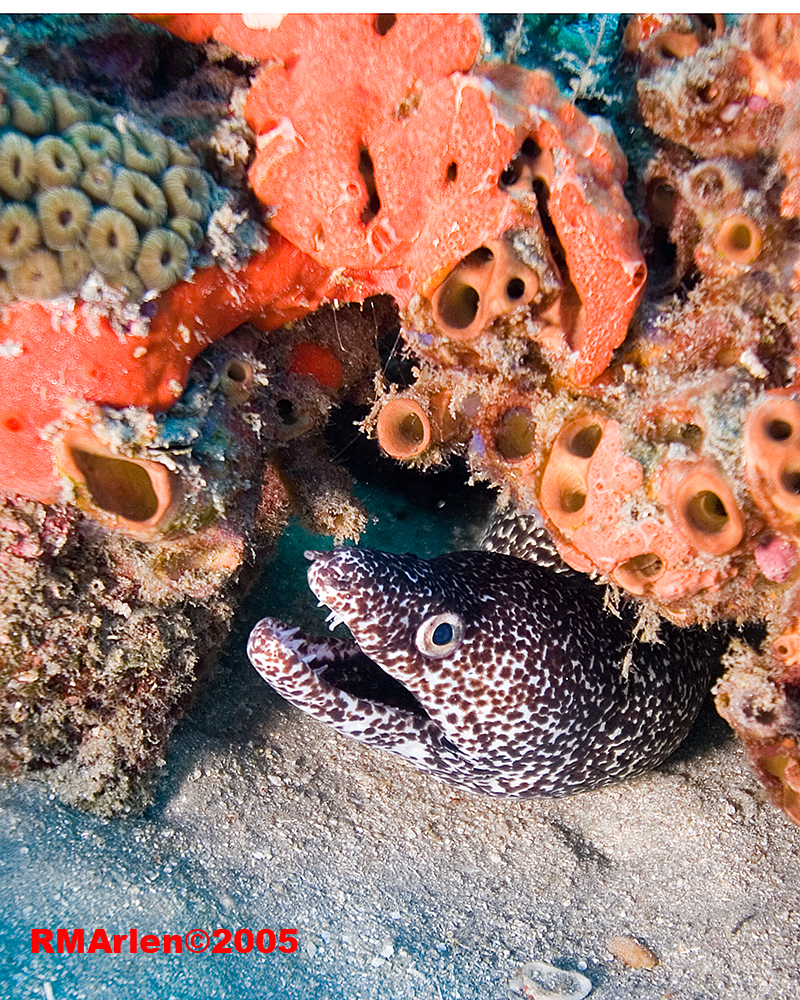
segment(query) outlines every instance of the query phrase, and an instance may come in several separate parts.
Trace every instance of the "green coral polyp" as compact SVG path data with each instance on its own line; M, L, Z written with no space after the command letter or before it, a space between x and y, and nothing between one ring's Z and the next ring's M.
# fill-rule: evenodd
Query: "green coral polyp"
M148 177L131 169L122 169L117 174L110 205L122 211L134 221L140 229L146 230L162 225L168 214L166 199L161 189Z
M14 69L4 71L5 98L0 100L0 203L6 202L0 213L0 275L3 302L10 297L49 299L65 294L76 295L93 270L130 299L139 300L149 291L164 291L186 276L193 254L202 244L211 207L211 185L196 156L170 138L120 117L104 105L56 86L44 87Z
M15 132L8 132L0 138L0 188L4 194L13 199L23 201L28 199L33 192L36 180L36 158L33 143L25 136Z
M165 137L158 134L141 130L132 130L122 135L121 139L124 165L132 170L144 173L151 177L158 177L169 166L169 153Z
M9 272L9 283L17 298L48 299L58 297L63 291L63 282L58 261L49 250L38 249L25 258L23 262Z
M67 131L66 136L77 151L84 166L89 167L107 160L119 163L122 158L122 150L119 138L106 128L98 124L84 123L75 124Z
M92 206L88 197L82 192L70 187L63 186L49 189L39 196L37 204L39 219L45 244L52 250L65 250L78 247L84 243L88 224L92 211Z
M162 229L155 229L149 233L142 242L141 250L136 265L136 271L147 288L162 291L172 286L182 277L188 264L189 251L182 239L173 231Z
M102 163L97 163L85 170L81 177L79 183L81 188L96 202L103 204L110 203L114 188L114 173L110 166Z
M73 125L79 122L86 121L91 118L91 104L88 99L76 94L71 93L60 87L55 86L50 88L50 92L54 113L55 127L58 132L64 132Z
M13 203L6 206L0 214L0 266L7 269L18 266L39 244L41 236L39 223L35 214L25 205Z
M35 147L36 172L39 188L48 188L66 185L70 186L76 183L81 173L81 161L75 149L66 141L58 137L50 135L39 139Z
M128 269L135 258L139 247L139 240L136 228L131 220L121 211L111 208L102 208L94 214L88 228L86 245L92 261L101 274L112 276Z
M200 222L206 218L209 210L210 194L207 181L199 169L181 165L176 165L167 170L162 179L162 186L172 215L184 217Z
M82 286L92 268L92 262L86 250L80 247L62 251L59 255L59 260L65 292L75 292Z
M11 106L11 118L14 125L19 131L35 137L48 133L54 127L54 113L52 100L47 90L30 80L20 79L9 94L9 102Z

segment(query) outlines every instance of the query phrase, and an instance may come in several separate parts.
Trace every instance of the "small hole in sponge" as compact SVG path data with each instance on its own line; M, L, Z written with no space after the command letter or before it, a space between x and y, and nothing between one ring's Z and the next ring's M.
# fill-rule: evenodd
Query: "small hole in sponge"
M602 437L602 430L599 424L593 423L583 428L575 434L567 446L567 450L573 455L580 458L587 459L591 457L594 453L599 444Z
M520 166L516 160L510 163L502 172L500 176L500 185L504 187L510 187L517 183L520 177Z
M386 402L379 415L376 427L378 443L387 454L397 459L408 460L420 455L428 447L431 437L430 421L420 404L410 399L396 398Z
M360 217L362 223L366 225L377 215L381 207L381 203L376 186L374 166L370 153L365 147L359 151L359 160L358 167L363 179L367 195L367 201Z
M494 253L489 247L481 246L476 249L469 254L460 262L460 266L482 266L494 260Z
M92 501L97 507L131 521L146 522L157 513L159 502L148 473L141 465L124 459L100 455L80 449L71 449L72 459L83 476Z
M673 222L677 200L677 193L674 187L664 179L658 179L651 187L648 193L647 205L651 219L658 225L668 229Z
M640 578L650 580L660 574L663 569L664 565L662 558L655 553L651 552L647 552L631 558L625 561L619 568Z
M397 23L397 16L392 13L376 14L373 23L374 29L379 36L386 36L391 29Z
M244 383L248 378L251 373L251 369L249 365L237 359L233 359L228 364L226 368L225 373L230 380L240 383Z
M783 441L789 438L792 433L792 426L787 421L780 419L772 419L766 426L766 433L769 438L774 441Z
M530 454L533 449L534 442L533 435L533 423L531 411L526 407L514 407L504 412L500 418L495 434L495 444L500 455L505 459L511 461L522 458Z
M697 88L696 93L698 100L705 104L712 104L719 96L720 92L719 88L714 82Z
M410 412L399 423L397 427L398 436L410 447L415 447L423 442L425 435L425 429L421 419L416 413Z
M566 513L576 513L584 507L586 500L586 494L582 489L568 488L564 488L560 495L560 503L562 510Z
M522 297L525 292L525 284L523 280L517 277L510 279L506 287L506 294L509 299L516 300Z
M478 313L480 298L478 291L470 285L457 280L448 280L439 298L438 305L439 316L444 325L456 329L466 329L473 323Z
M280 399L276 405L276 411L282 423L286 426L293 426L297 421L297 416L292 401L288 399Z
M705 534L716 534L724 530L728 525L730 517L721 498L711 490L701 490L689 500L686 509L686 515L689 522L694 529Z
M447 168L446 175L446 181L449 185L455 183L458 173L458 166L455 161L451 161Z
M724 180L718 169L711 165L708 165L694 172L690 180L694 193L705 202L714 203L719 199L724 191L725 185Z
M728 240L731 247L736 250L745 251L749 249L753 241L753 236L751 228L744 223L739 223L731 228L728 235Z
M519 152L523 155L530 158L536 158L541 154L542 149L531 137L527 137L524 141Z
M782 470L780 477L780 481L781 485L785 491L794 495L800 496L800 471L794 470Z

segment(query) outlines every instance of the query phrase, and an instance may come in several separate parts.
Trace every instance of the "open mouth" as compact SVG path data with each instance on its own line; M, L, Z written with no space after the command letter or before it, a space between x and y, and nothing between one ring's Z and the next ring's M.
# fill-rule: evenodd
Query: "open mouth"
M271 671L281 672L282 668L277 655L269 656L266 663L264 657L257 654L268 640L272 648L280 651L280 660L287 663L298 660L327 684L356 698L367 700L371 703L412 713L423 718L428 718L427 713L414 696L399 682L363 653L352 638L324 637L307 635L298 628L287 626L275 619L264 619L258 625L248 644L248 653L253 664L264 679L274 687L276 678Z

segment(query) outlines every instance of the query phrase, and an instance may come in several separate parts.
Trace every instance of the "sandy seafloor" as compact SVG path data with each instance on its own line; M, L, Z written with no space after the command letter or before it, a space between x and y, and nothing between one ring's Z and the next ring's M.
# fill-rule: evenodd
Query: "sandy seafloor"
M320 542L293 530L258 591L244 607L223 663L172 741L156 802L144 817L105 821L64 808L39 785L13 785L0 792L0 998L71 1000L94 998L285 1000L506 1000L515 971L532 960L583 973L592 984L592 1000L775 1000L800 996L800 831L768 803L729 730L709 707L683 749L656 772L626 784L562 800L505 802L463 793L424 777L407 765L341 737L280 701L246 663L243 646L248 626L266 611L303 625L320 613L300 581L303 547ZM184 934L193 929L296 928L299 947L294 954L132 954L31 955L30 928L85 928L87 945L92 931ZM397 492L366 484L364 495L380 519L362 540L377 547L432 553L468 544L462 492L448 488L432 503L439 479L429 476L430 490ZM631 935L646 944L661 960L654 970L631 970L604 949L611 935Z

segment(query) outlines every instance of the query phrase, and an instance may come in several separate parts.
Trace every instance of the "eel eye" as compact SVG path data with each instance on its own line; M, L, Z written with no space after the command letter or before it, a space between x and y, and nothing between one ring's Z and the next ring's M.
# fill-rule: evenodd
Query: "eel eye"
M425 655L432 658L443 658L454 652L461 643L464 635L464 623L458 614L446 613L433 616L427 619L419 626L415 638L416 647Z

